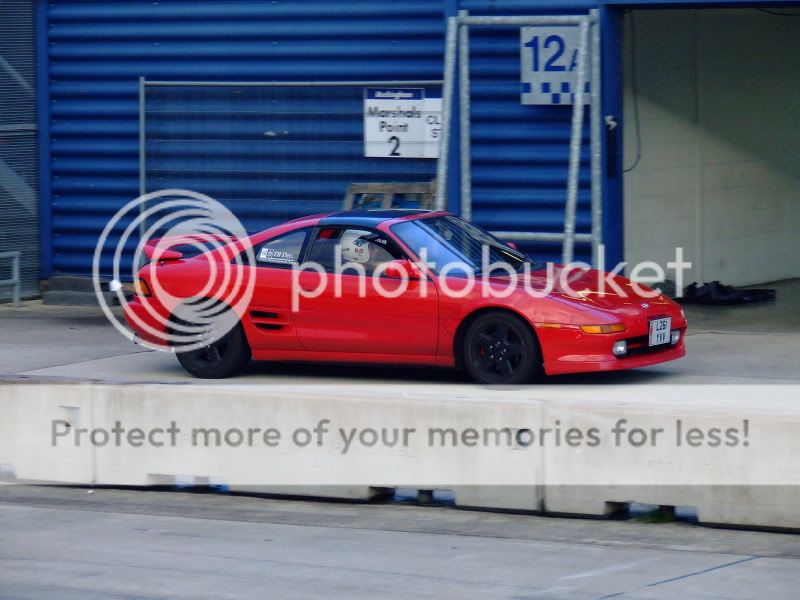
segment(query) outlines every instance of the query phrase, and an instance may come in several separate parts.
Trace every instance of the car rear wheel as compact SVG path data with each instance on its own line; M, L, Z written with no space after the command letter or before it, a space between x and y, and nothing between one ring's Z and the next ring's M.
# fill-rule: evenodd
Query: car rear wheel
M518 384L530 382L540 370L541 358L539 347L533 332L520 318L506 312L495 311L482 314L470 324L463 339L462 352L462 361L465 369L475 382L485 384Z
M192 375L199 378L214 379L230 377L242 371L249 363L252 354L241 323L237 322L232 329L217 339L211 339L208 344L201 347L188 350L182 350L179 344L175 344L175 351L179 362L184 369Z

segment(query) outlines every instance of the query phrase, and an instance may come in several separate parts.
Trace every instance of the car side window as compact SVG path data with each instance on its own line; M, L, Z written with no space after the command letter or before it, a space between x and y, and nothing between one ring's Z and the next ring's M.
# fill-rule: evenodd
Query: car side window
M299 263L302 253L303 247L309 234L309 230L300 230L291 232L277 237L262 243L254 249L255 266L262 266L276 268L291 268Z
M312 245L308 261L320 264L326 271L334 272L336 267L338 254L340 265L351 263L362 265L367 275L371 275L381 264L404 257L402 250L384 233L377 231L358 228L335 228L329 227L320 229ZM355 274L356 270L352 268L344 272Z

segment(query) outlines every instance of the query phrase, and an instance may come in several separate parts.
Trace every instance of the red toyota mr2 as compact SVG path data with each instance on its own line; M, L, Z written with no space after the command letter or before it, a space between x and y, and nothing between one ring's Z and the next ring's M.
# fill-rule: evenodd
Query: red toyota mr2
M236 374L252 359L264 361L311 361L429 365L464 369L475 381L490 384L513 384L531 381L538 375L628 369L674 360L685 355L686 318L680 307L668 298L624 278L589 269L538 263L477 227L447 213L418 210L374 210L316 215L295 220L243 239L229 239L210 250L190 255L166 239L149 241L145 250L151 261L139 270L135 297L125 307L126 320L142 343L173 348L185 370L200 378L220 378ZM225 328L201 325L192 330L191 305L214 306L213 315L227 315Z

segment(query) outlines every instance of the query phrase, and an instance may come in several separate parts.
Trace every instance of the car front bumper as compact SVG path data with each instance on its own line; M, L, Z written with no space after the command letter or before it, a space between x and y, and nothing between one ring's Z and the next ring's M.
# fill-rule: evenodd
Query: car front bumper
M624 370L648 366L678 359L685 355L685 336L686 330L685 326L679 329L681 333L679 341L675 345L667 344L651 347L640 343L641 336L632 336L628 333L610 334L586 334L577 329L552 329L544 328L536 330L543 352L543 365L546 374L551 375L586 372ZM629 354L618 357L612 353L613 344L620 340L626 340L640 342L632 345Z

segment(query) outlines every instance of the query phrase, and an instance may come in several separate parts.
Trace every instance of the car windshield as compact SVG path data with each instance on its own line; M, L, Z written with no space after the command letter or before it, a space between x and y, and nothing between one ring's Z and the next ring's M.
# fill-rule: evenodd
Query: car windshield
M525 255L507 246L487 232L457 217L450 215L442 215L401 222L392 226L392 232L399 238L422 260L435 272L459 276L480 274L484 269L501 272L509 268L514 272L520 271L527 260ZM504 264L508 267L499 266Z

